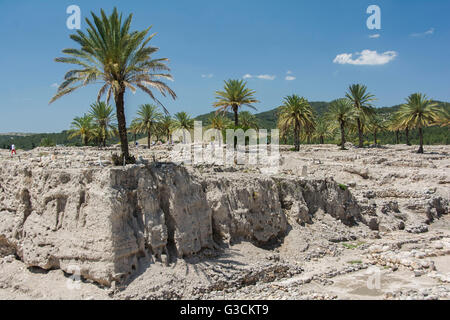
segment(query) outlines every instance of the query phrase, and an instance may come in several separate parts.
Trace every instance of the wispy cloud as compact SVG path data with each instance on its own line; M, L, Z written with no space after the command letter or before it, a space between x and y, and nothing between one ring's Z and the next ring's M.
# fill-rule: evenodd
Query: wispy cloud
M214 77L214 75L212 74L202 74L201 77L203 78L210 79Z
M287 75L294 73L290 70L289 70L285 73L287 74L289 74Z
M374 35L369 35L369 38L374 39L380 38L382 36L379 34L372 34Z
M49 86L53 88L58 88L59 87L58 83L54 83Z
M289 75L285 77L285 80L290 81L296 80L296 77L295 76L291 76Z
M394 51L387 51L383 53L377 53L377 51L365 50L361 52L355 54L355 58L353 58L353 54L349 53L345 53L337 55L333 62L339 64L364 65L383 65L388 63L397 57L398 53Z
M266 74L258 75L245 74L243 77L243 79L252 79L254 78L264 80L275 80L276 76L274 75L270 75Z
M435 30L434 28L430 28L430 29L424 32L420 33L413 33L409 36L414 37L424 37L429 35L433 35Z

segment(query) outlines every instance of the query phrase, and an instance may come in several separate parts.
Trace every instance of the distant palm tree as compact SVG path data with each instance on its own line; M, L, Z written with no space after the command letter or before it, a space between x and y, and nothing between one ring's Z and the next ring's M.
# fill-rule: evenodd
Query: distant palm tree
M102 96L106 94L106 103L113 96L115 101L122 155L126 162L133 162L129 155L126 123L124 105L124 98L126 89L130 89L133 93L139 88L149 95L156 102L160 103L150 88L157 89L164 97L168 93L174 100L177 96L165 83L157 79L172 79L171 75L163 72L170 70L165 63L167 58L152 59L151 55L157 52L158 48L147 46L155 34L148 35L150 28L140 31L130 31L132 15L122 22L122 16L115 7L109 18L102 9L100 17L91 12L93 21L86 19L88 26L87 33L79 31L69 37L80 45L80 49L64 49L63 51L68 57L56 58L56 62L75 64L77 68L66 73L65 80L59 87L55 96L51 99L50 104L61 97L89 84L104 82L98 94L97 100L100 101Z
M179 112L174 115L174 129L178 129L183 131L183 143L186 143L186 131L192 130L194 127L194 119L193 119L185 112Z
M145 104L140 106L140 108L137 113L138 117L134 119L137 129L139 133L146 133L147 137L148 148L150 149L151 145L151 139L152 131L156 128L156 124L162 119L163 115L158 111L158 107L154 105L149 104Z
M419 148L417 152L422 154L424 153L423 144L423 128L434 124L440 120L444 115L443 110L438 107L437 103L432 102L432 100L428 99L426 95L419 93L414 93L407 98L406 104L402 105L398 111L399 122L400 126L407 126L410 128L418 128L419 134Z
M223 131L230 127L231 127L231 123L230 119L225 116L221 114L214 114L216 115L210 117L209 120L210 123L209 128L217 130L223 133ZM222 141L220 140L218 145L222 146Z
M388 121L387 122L387 130L395 133L395 143L398 144L399 144L399 136L401 125L400 126L399 116L398 112L395 113L390 115L390 117ZM408 137L407 135L407 139L408 141ZM409 129L408 132L409 134Z
M137 122L136 119L133 119L130 125L129 131L133 134L134 139L134 143L136 147L137 140L137 136L139 133L139 127Z
M363 146L363 124L364 120L366 120L375 113L370 102L375 101L375 96L367 92L367 86L359 84L354 84L349 87L346 96L353 104L355 110L357 125L359 140L359 147L362 148Z
M90 115L85 114L84 116L74 118L74 119L71 124L71 131L70 129L71 134L69 137L69 139L80 136L82 143L86 146L87 146L92 136L93 128L92 116Z
M256 129L256 131L259 127L258 120L255 115L254 115L247 111L243 111L239 113L240 123L240 127L245 131L249 129Z
M378 144L377 139L377 135L378 133L387 129L387 125L385 120L379 115L375 115L371 117L368 123L369 130L373 133L374 137L374 144L376 145Z
M230 127L231 125L231 121L227 117L220 114L215 114L209 118L209 122L210 122L209 128L216 129L222 131Z
M304 98L294 94L295 95L288 96L284 98L284 104L280 108L279 112L278 127L281 131L285 131L289 128L293 128L294 134L294 140L295 150L298 151L300 150L300 135L302 127L306 127L310 125L314 122L314 116L313 111L307 100Z
M246 106L256 110L256 108L252 105L259 102L254 96L257 91L251 90L246 87L247 83L242 80L229 80L225 82L224 91L216 91L216 97L217 101L214 103L214 107L219 108L218 112L220 111L225 112L231 109L234 113L234 121L235 127L239 127L239 108Z
M106 147L106 140L113 136L115 136L117 132L117 126L113 123L116 119L112 106L108 105L104 102L97 102L91 105L90 114L94 122L98 128L99 140L103 147Z
M173 131L174 125L174 120L169 116L165 116L159 123L160 128L162 132L166 135L167 139L167 142L171 144L172 140L171 136Z
M315 132L314 130L313 137L316 139L318 139L320 144L324 144L325 143L325 139L329 138L333 136L333 131L328 122L323 118L319 118L316 123Z
M355 111L351 101L348 99L345 98L332 101L326 114L325 117L333 123L333 127L340 129L341 135L341 143L340 141L341 150L345 150L345 145L346 141L345 136L345 131L348 126L354 121L355 117Z

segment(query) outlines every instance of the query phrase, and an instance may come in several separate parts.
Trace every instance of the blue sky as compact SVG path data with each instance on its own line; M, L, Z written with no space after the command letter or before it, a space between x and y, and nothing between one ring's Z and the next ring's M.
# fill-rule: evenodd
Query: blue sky
M158 33L151 44L160 48L156 56L169 58L175 82L168 82L178 95L177 101L162 99L171 113L183 110L194 116L211 111L215 91L222 88L224 79L245 77L250 88L257 90L258 111L265 111L280 105L284 96L294 93L304 96L311 101L329 101L343 96L348 86L353 83L365 83L378 98L377 107L402 103L409 94L419 91L439 100L450 101L450 1L444 0L419 1L415 0L366 1L362 0L318 1L283 0L276 1L248 0L199 0L137 1L97 0L93 1L33 0L12 1L0 0L0 33L3 45L0 51L0 132L53 132L67 129L75 116L82 115L96 98L98 87L84 88L48 106L48 102L56 90L53 84L60 83L68 65L55 63L53 59L61 55L61 49L76 46L69 36L73 31L66 28L67 6L75 4L80 7L83 20L91 10L97 13L102 7L109 13L115 5L121 12L134 14L132 27L139 30L153 24L153 31ZM151 102L144 93L126 95L127 122L131 120L140 104ZM381 9L381 30L369 30L365 24L369 15L365 12L369 5L378 5ZM87 27L83 21L82 31Z

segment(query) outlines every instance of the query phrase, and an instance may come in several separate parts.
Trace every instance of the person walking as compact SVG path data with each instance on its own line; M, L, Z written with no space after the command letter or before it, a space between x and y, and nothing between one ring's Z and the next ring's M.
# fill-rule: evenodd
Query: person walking
M11 147L11 156L16 155L16 149L14 144L12 144Z

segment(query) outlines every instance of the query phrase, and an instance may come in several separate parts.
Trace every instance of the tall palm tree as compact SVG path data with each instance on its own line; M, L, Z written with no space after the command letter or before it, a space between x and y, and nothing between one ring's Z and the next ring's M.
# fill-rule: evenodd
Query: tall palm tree
M219 108L218 111L227 112L230 108L234 113L234 121L235 127L239 127L239 108L246 106L256 110L256 108L252 105L259 102L254 96L256 91L250 89L246 87L247 83L242 80L229 80L225 82L224 91L216 91L216 97L217 101L214 103L214 107Z
M116 120L116 118L112 106L108 105L104 102L97 102L91 105L90 114L92 117L94 122L98 128L100 143L106 148L106 140L112 136L116 136L117 129L116 125L112 122Z
M87 146L92 136L93 130L93 125L92 116L87 114L83 115L85 116L73 118L74 119L71 124L71 134L68 139L72 139L76 137L80 136L83 145Z
M406 104L402 105L398 111L399 122L400 126L407 126L413 129L418 127L419 135L419 148L417 152L422 154L424 153L423 144L423 128L435 124L444 114L442 109L424 94L418 93L414 93L407 98Z
M158 111L158 107L154 105L148 104L144 104L140 106L140 107L137 113L138 117L134 119L137 129L139 133L146 133L147 137L148 148L150 149L151 145L151 139L152 131L156 128L156 124L162 119L163 115Z
M294 140L295 150L298 151L300 150L300 135L302 127L306 127L314 123L314 116L313 111L307 100L304 98L294 94L295 95L288 96L284 98L284 104L280 107L278 123L278 127L282 131L286 131L288 127L293 127L294 133Z
M351 101L349 99L343 98L344 99L339 99L332 101L326 114L325 117L333 123L333 127L340 129L341 135L341 143L340 141L341 150L345 150L345 145L346 141L345 136L345 131L348 126L354 121L355 117L355 111Z
M363 124L364 120L366 120L375 113L372 107L371 102L376 100L375 96L367 92L367 88L365 85L357 84L353 84L348 88L348 92L346 93L346 97L352 102L356 112L356 117L357 125L359 140L359 147L362 148L363 146Z
M106 93L106 103L113 96L115 101L122 155L126 162L133 162L129 155L126 123L124 105L124 99L126 88L134 92L139 88L160 104L159 100L154 95L151 89L157 89L164 97L168 93L173 99L177 98L175 92L166 85L161 79L172 79L166 64L167 58L154 59L150 57L159 50L148 45L155 34L149 35L150 27L142 31L130 31L132 18L131 14L124 22L115 7L112 14L108 17L102 9L100 17L91 12L92 20L86 19L88 26L87 33L78 30L76 34L70 35L71 39L80 45L80 49L65 49L61 51L68 56L55 59L56 62L75 64L76 68L66 73L64 82L60 85L55 96L51 99L50 104L61 97L89 84L101 82L102 86L97 97L98 102Z
M194 127L194 119L193 119L185 112L179 112L174 115L174 128L176 129L183 130L183 143L186 143L186 136L185 132L193 129Z
M254 115L247 111L243 111L239 113L240 120L240 124L241 128L245 131L249 129L258 129L259 127L258 120L255 115Z
M316 123L315 132L314 130L313 137L316 139L318 139L320 144L324 144L325 143L325 139L329 138L333 136L333 131L328 122L323 118L319 118Z

